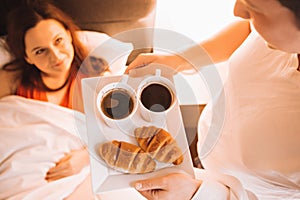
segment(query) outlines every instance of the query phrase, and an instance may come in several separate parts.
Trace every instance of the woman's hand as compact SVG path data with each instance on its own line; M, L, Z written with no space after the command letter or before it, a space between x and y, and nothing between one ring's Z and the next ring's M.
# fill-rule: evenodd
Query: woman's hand
M102 75L107 71L109 71L109 65L106 60L103 59L98 57L92 56L88 56L84 61L81 66L80 70L85 74L91 77L101 76Z
M87 149L83 148L81 149L73 150L69 153L67 154L55 164L57 165L53 167L47 172L45 179L49 182L53 181L69 176L79 173L83 168L89 164L89 157Z
M161 199L163 200L174 199L187 200L191 199L200 186L202 181L197 180L192 178L190 175L182 173L175 173L173 174L169 174L164 176L151 179L137 181L134 185L137 190L145 197L149 200L157 200Z

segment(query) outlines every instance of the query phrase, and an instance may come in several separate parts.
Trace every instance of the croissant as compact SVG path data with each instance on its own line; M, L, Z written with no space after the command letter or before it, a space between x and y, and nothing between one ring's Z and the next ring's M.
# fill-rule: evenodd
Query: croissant
M136 128L134 131L135 136L137 141L139 145L144 151L150 153L151 157L161 162L168 163L172 163L176 165L180 164L184 161L183 160L182 152L176 141L171 135L171 134L164 130L165 129L158 128L154 126L150 126L148 127L144 127Z
M156 167L156 163L149 154L145 153L139 146L122 141L112 140L114 141L104 143L100 145L99 150L99 154L101 157L107 164L109 166L120 171L128 173L145 173L149 172L154 171L155 167Z

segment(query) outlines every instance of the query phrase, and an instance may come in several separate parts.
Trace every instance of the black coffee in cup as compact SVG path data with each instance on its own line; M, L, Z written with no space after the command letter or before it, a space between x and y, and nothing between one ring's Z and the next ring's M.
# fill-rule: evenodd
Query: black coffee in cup
M164 85L159 83L151 83L144 88L141 93L140 99L143 105L148 109L154 112L162 112L168 109L171 105L173 99L172 94L172 93L167 86Z
M126 90L118 88L114 89L113 89L105 94L101 102L101 108L103 113L108 117L112 119L122 119L130 115L133 109L134 105L133 99L132 98L128 93Z

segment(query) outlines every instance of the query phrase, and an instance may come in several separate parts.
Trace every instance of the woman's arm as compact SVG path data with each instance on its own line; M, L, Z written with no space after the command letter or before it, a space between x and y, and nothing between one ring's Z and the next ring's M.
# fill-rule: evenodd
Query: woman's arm
M0 98L2 98L2 97L15 94L16 89L18 81L18 79L16 82L16 78L19 73L18 71L6 71L2 69L0 69L0 78L1 82L0 93Z

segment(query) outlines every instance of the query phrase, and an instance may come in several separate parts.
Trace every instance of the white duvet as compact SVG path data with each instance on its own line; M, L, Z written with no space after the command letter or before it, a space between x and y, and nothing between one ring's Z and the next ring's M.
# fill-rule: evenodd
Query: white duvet
M86 177L89 173L89 166L82 170L79 174L48 183L44 178L48 170L68 152L74 149L81 148L86 140L86 127L84 115L78 112L46 102L39 101L16 96L9 96L0 99L0 199L17 200L58 200L63 199L71 194L75 189ZM226 199L253 199L247 197L247 193L236 179L232 178L226 178L212 174L203 170L195 171L197 177L204 181L197 193L193 199L211 199L215 200ZM100 199L117 199L134 196L135 199L145 199L132 190L103 194Z
M48 170L66 153L73 149L81 148L83 144L79 133L85 133L85 122L83 114L50 103L33 100L17 96L9 96L0 99L0 195L0 199L52 199L58 200L68 196L85 178L89 172L89 168L83 169L79 174L48 183L44 178Z

